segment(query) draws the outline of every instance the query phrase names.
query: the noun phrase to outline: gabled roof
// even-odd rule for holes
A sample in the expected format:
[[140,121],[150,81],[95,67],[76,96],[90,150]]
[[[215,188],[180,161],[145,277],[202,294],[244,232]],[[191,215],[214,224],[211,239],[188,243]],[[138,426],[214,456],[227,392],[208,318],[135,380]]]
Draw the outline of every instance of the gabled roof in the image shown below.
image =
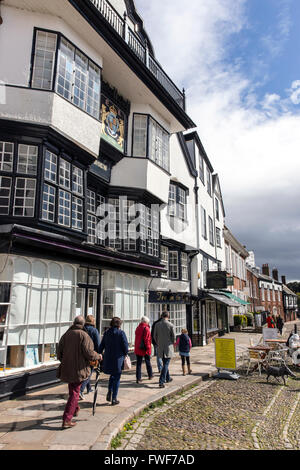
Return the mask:
[[196,144],[198,147],[200,153],[204,159],[211,172],[214,173],[214,170],[210,161],[207,155],[203,145],[200,139],[199,135],[197,131],[192,131],[194,132],[191,132],[184,134],[184,137],[186,141],[194,140]]
[[298,297],[297,294],[290,289],[285,285],[283,283],[283,290],[286,294],[296,296],[294,297]]
[[177,137],[184,156],[190,173],[192,177],[197,177],[198,175],[197,169],[195,167],[194,163],[187,146],[186,143],[184,136],[182,132],[178,133],[177,132]]
[[[214,193],[218,196],[221,202],[222,209],[223,213],[223,217],[225,217],[225,211],[223,199],[220,183],[218,174],[214,174],[213,176],[212,174],[212,179],[213,189]],[[217,192],[216,190],[217,187]]]

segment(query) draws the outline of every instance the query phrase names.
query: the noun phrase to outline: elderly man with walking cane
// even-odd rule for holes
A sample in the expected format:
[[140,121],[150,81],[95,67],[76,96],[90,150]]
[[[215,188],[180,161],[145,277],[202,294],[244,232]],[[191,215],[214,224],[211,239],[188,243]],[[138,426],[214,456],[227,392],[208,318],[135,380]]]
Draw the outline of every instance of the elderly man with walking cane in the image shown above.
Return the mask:
[[74,427],[77,423],[72,421],[73,417],[78,415],[80,408],[78,404],[81,384],[89,377],[91,373],[90,362],[94,362],[102,359],[101,355],[94,351],[94,345],[92,340],[84,329],[85,321],[82,316],[77,316],[74,321],[73,325],[69,329],[61,338],[58,345],[57,354],[57,358],[61,363],[58,369],[57,377],[63,382],[68,383],[69,391],[69,397],[64,411],[62,429]]

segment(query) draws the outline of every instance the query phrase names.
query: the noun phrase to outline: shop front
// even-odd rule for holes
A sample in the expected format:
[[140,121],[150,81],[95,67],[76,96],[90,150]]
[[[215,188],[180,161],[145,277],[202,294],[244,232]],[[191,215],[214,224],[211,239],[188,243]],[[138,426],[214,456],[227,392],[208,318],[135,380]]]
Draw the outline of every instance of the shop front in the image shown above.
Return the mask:
[[189,309],[191,302],[190,293],[180,293],[161,291],[149,291],[149,310],[150,324],[152,325],[155,321],[159,319],[161,315],[164,311],[168,311],[170,316],[170,321],[174,326],[174,331],[176,337],[180,335],[183,328],[187,328],[187,310]]

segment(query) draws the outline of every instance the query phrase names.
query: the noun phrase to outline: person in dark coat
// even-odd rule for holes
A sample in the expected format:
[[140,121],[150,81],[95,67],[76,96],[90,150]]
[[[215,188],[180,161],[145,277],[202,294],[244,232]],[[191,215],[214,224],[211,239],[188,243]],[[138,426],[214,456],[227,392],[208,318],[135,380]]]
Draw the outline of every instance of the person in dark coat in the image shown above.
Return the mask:
[[185,362],[187,363],[188,373],[191,374],[192,372],[190,365],[190,352],[192,344],[191,341],[190,337],[188,336],[188,332],[186,329],[182,329],[182,333],[178,338],[175,345],[179,346],[179,355],[181,356],[182,366],[183,375],[185,376],[186,375],[186,371]]
[[89,362],[103,359],[101,355],[94,351],[94,346],[92,340],[84,329],[85,320],[81,315],[75,318],[73,325],[60,339],[57,350],[57,358],[61,363],[58,369],[57,376],[63,382],[68,383],[69,389],[69,398],[63,416],[63,428],[69,428],[75,426],[76,422],[72,422],[73,416],[77,416],[80,408],[78,404],[81,383],[89,377],[91,372]]
[[279,315],[278,314],[276,321],[276,326],[279,331],[281,336],[282,336],[282,332],[284,324],[282,317]]
[[[94,316],[89,314],[86,318],[84,328],[92,340],[94,345],[94,351],[98,352],[100,346],[100,342],[101,342],[99,333],[95,326],[96,325],[96,321]],[[91,393],[92,389],[90,382],[91,377],[93,372],[93,367],[91,367],[91,373],[89,377],[81,384],[80,393],[80,399],[83,400],[84,398],[83,394],[86,387],[87,389],[87,393]]]
[[[150,320],[145,316],[143,316],[140,323],[136,329],[135,334],[135,353],[137,358],[136,367],[136,382],[141,383],[141,372],[143,357],[145,360],[149,381],[153,378],[153,373],[151,363],[151,354],[152,350],[151,339],[151,333],[149,324]],[[145,349],[141,348],[143,342]]]
[[153,323],[151,331],[152,343],[154,347],[154,351],[156,356],[158,372],[161,373],[161,372],[163,365],[162,359],[159,357],[158,353],[158,349],[157,344],[154,338],[154,334],[156,326],[162,319],[162,317],[161,317]]
[[159,383],[159,388],[165,388],[165,383],[169,383],[173,380],[170,376],[169,371],[169,365],[172,358],[174,354],[174,348],[175,338],[174,327],[169,321],[169,312],[166,311],[162,313],[162,321],[158,323],[155,328],[154,335],[154,340],[156,341],[158,348],[158,356],[162,359],[163,365],[160,376]]
[[109,329],[105,331],[99,349],[100,354],[105,351],[102,368],[104,373],[110,376],[108,387],[108,391],[106,399],[113,405],[118,405],[117,395],[118,393],[122,371],[124,367],[124,361],[125,357],[128,353],[128,341],[125,332],[120,329],[122,322],[120,318],[114,317],[111,321]]

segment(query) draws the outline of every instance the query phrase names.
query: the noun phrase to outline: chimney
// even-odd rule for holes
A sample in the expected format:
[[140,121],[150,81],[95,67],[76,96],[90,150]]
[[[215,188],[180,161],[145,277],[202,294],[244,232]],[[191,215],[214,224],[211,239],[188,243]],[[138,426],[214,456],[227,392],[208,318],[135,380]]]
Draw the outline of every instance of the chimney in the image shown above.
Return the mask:
[[278,281],[279,279],[278,269],[276,268],[275,267],[272,271],[272,276],[274,280]]
[[282,282],[285,286],[286,284],[286,276],[281,276]]
[[262,274],[267,276],[271,276],[270,275],[269,265],[268,264],[264,264],[263,266],[262,264]]

